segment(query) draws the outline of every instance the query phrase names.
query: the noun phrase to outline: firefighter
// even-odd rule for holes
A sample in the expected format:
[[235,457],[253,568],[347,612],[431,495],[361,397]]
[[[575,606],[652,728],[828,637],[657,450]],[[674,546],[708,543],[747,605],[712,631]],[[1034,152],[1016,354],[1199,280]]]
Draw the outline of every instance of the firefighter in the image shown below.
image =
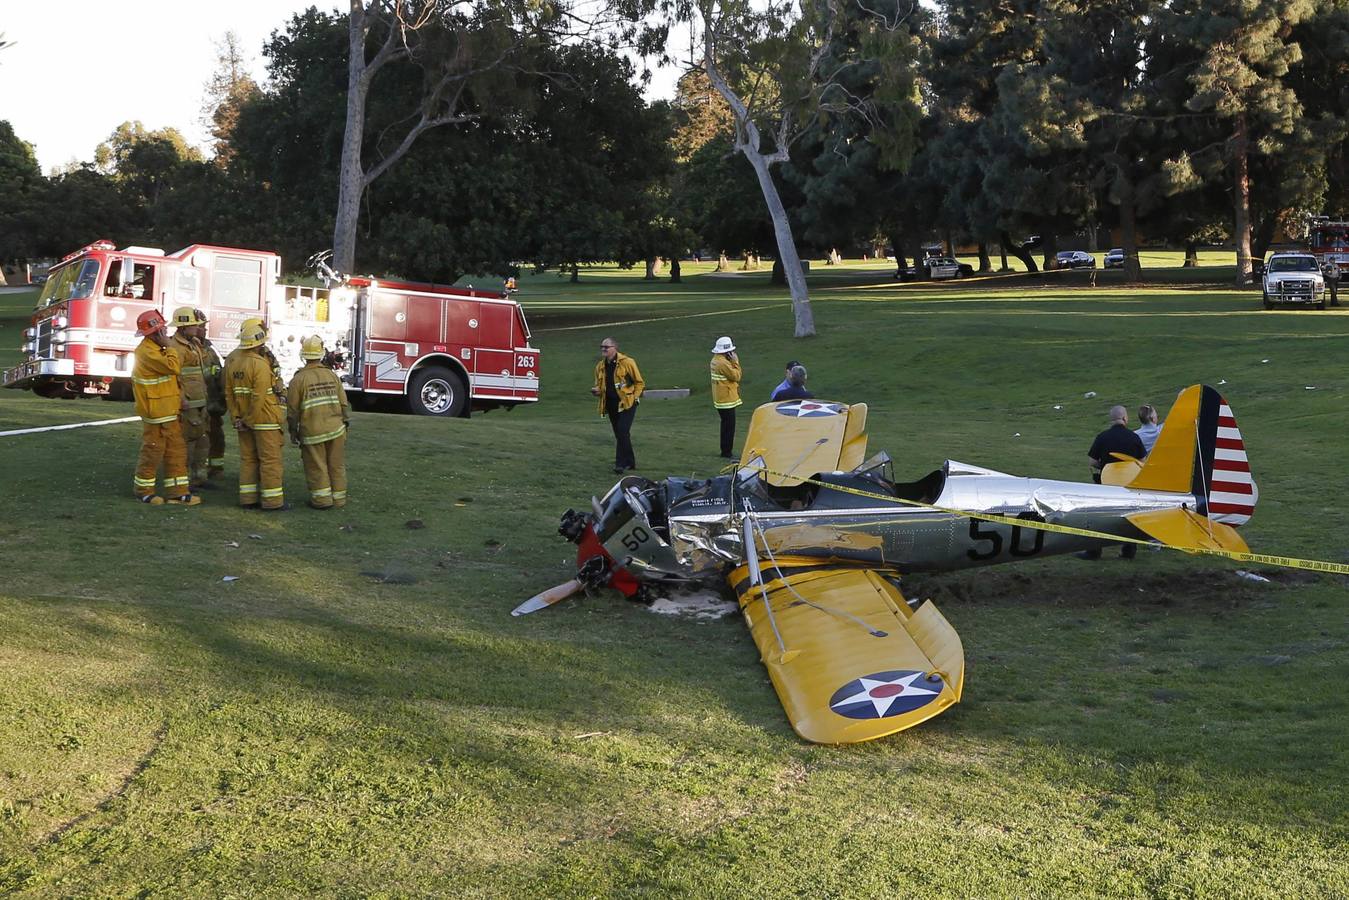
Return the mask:
[[225,401],[239,440],[240,457],[239,502],[241,507],[277,511],[290,509],[284,500],[282,451],[283,447],[284,398],[271,365],[264,356],[267,330],[261,318],[250,318],[241,323],[238,348],[228,355],[224,367]]
[[711,351],[710,376],[712,398],[720,420],[720,455],[726,459],[736,459],[732,452],[735,434],[736,408],[743,404],[739,392],[742,379],[742,368],[735,351],[735,347],[729,335],[718,338]]
[[162,462],[164,470],[164,488],[171,504],[192,506],[201,503],[200,498],[190,493],[186,451],[178,415],[183,408],[180,384],[180,366],[177,356],[169,350],[167,324],[159,311],[149,310],[137,317],[137,335],[144,337],[136,349],[132,380],[136,411],[143,421],[142,445],[133,482],[135,494],[140,501],[152,505],[163,505],[166,499],[155,494],[157,472]]
[[333,371],[322,363],[325,352],[321,336],[313,335],[302,340],[300,356],[307,364],[295,373],[287,389],[288,424],[292,442],[301,448],[306,481],[310,494],[309,506],[316,509],[343,507],[346,501],[345,443],[349,419],[349,405],[342,384]]
[[194,308],[184,306],[174,310],[173,321],[176,329],[168,349],[178,358],[184,407],[180,415],[183,437],[186,447],[190,485],[194,488],[214,488],[207,481],[208,440],[207,435],[207,390],[202,343],[204,321]]
[[200,336],[204,375],[207,391],[207,437],[208,443],[207,480],[223,474],[225,450],[223,418],[227,412],[223,388],[223,364],[212,343],[207,336],[205,326],[208,320],[201,309],[194,309],[195,314],[202,324]]

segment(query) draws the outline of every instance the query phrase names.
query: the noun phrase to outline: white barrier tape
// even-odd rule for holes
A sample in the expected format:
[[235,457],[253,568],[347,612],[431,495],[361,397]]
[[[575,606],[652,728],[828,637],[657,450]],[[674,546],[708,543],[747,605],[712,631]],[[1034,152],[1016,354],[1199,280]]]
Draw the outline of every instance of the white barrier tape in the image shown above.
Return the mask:
[[42,427],[4,431],[0,431],[0,437],[4,437],[37,433],[74,429],[86,427],[126,423],[140,421],[140,416],[131,416],[122,418]]

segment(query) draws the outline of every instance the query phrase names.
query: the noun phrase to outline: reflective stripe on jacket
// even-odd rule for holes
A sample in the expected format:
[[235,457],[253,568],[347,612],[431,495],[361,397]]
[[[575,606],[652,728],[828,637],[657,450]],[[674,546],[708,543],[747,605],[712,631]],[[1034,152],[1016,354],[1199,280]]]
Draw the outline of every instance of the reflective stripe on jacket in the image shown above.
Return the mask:
[[[639,401],[644,389],[644,382],[635,360],[620,352],[616,354],[616,362],[614,374],[615,382],[614,386],[619,398],[619,412],[626,411]],[[596,365],[594,386],[599,391],[598,408],[600,416],[606,416],[605,360],[601,359]]]
[[311,360],[294,374],[287,390],[287,418],[291,436],[298,436],[303,444],[316,444],[330,441],[344,434],[349,415],[349,405],[343,386],[334,372],[317,360]]
[[727,409],[736,407],[742,404],[739,392],[742,370],[739,363],[730,359],[724,354],[715,354],[712,358],[710,366],[711,389],[714,406],[718,409]]
[[252,430],[280,430],[285,420],[282,405],[273,389],[274,384],[272,367],[254,348],[234,350],[225,360],[225,400],[231,417],[241,419]]
[[145,424],[162,424],[177,420],[181,399],[179,380],[180,365],[177,357],[170,351],[147,337],[136,347],[132,379],[136,411]]
[[176,332],[169,346],[169,350],[177,357],[180,364],[180,383],[189,408],[204,408],[207,403],[207,389],[204,361],[201,346],[180,332]]

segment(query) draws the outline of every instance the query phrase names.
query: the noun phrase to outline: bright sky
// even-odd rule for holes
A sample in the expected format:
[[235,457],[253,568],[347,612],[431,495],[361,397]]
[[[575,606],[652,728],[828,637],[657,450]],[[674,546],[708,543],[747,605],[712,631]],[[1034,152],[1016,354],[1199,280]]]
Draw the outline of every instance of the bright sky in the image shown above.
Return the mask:
[[[260,83],[266,75],[260,48],[274,30],[282,28],[294,13],[316,3],[297,0],[187,0],[124,0],[120,4],[99,0],[68,0],[50,5],[29,0],[6,0],[0,8],[0,31],[13,45],[0,51],[0,120],[9,120],[19,138],[34,145],[43,172],[72,161],[92,161],[95,148],[123,122],[137,119],[150,129],[174,126],[192,142],[204,146],[207,138],[201,119],[206,85],[217,67],[215,45],[228,30],[237,33]],[[648,96],[672,97],[674,74],[658,73]],[[333,8],[338,4],[318,3],[319,9]]]

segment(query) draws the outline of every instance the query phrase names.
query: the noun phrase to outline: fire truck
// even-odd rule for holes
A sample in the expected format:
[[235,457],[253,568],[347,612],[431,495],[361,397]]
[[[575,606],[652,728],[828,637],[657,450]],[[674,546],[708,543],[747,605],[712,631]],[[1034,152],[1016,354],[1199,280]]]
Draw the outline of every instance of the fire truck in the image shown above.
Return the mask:
[[298,352],[304,336],[320,334],[330,352],[328,359],[352,398],[402,396],[411,412],[436,416],[467,416],[470,411],[509,407],[538,400],[540,351],[530,345],[530,334],[523,310],[509,293],[361,277],[330,279],[328,288],[280,284],[281,260],[275,253],[197,244],[169,254],[154,248],[117,246],[103,239],[68,255],[51,268],[24,340],[25,361],[0,377],[4,387],[27,388],[43,396],[87,396],[128,397],[136,344],[135,322],[139,313],[156,308],[168,316],[179,305],[200,308],[208,318],[207,334],[222,358],[237,345],[240,324],[249,317],[262,317],[269,326],[269,343],[286,379],[303,364]]
[[1309,222],[1309,249],[1323,267],[1334,265],[1339,271],[1342,278],[1349,274],[1349,222],[1342,218],[1334,219],[1328,216],[1311,216]]

